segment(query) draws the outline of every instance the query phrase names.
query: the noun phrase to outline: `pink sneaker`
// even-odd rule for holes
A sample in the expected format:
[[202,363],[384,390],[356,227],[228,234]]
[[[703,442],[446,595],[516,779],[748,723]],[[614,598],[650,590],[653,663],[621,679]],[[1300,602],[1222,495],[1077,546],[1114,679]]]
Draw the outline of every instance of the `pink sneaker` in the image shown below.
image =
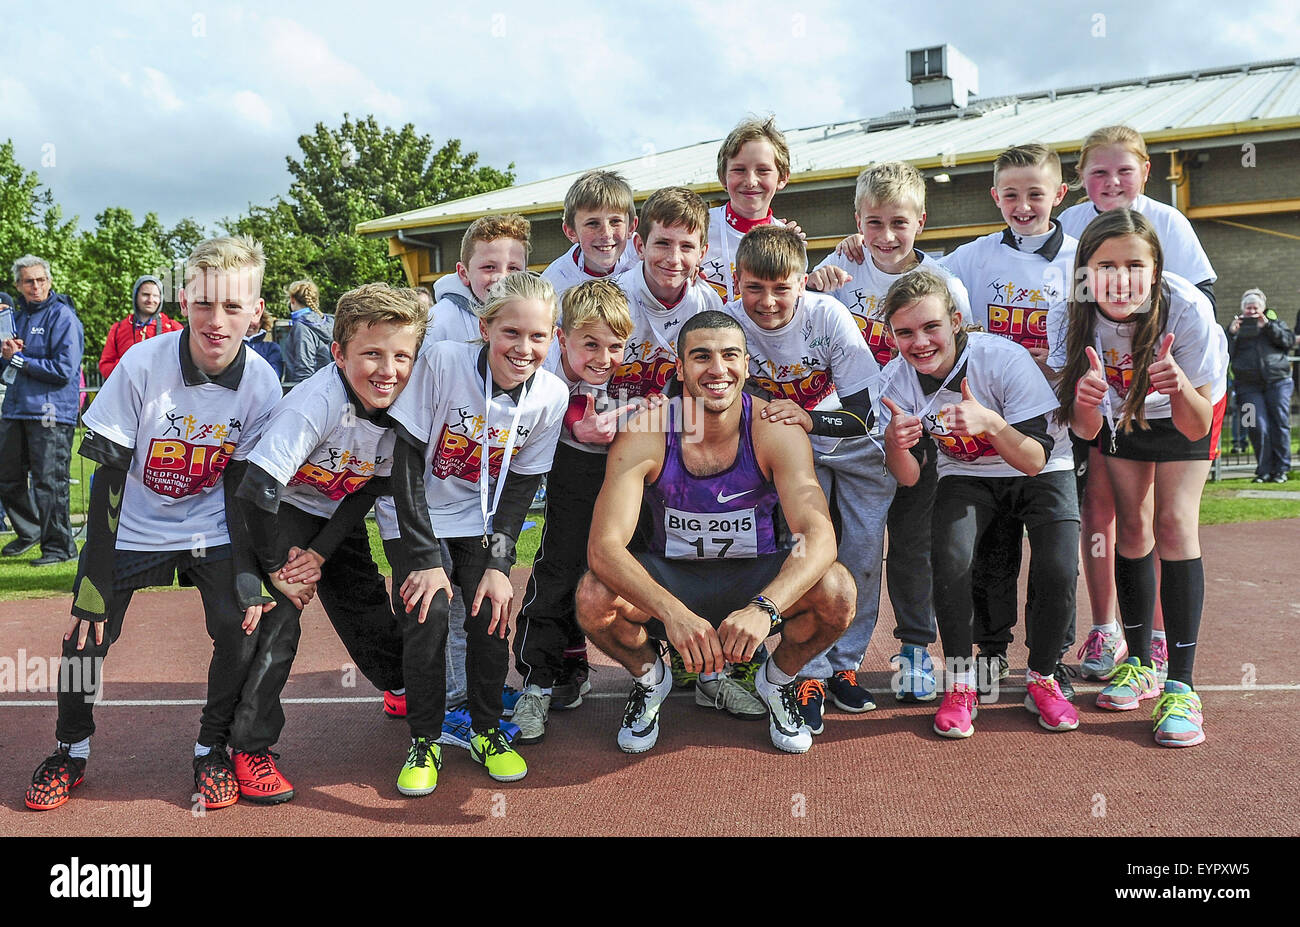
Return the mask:
[[958,684],[946,693],[934,721],[933,730],[941,736],[951,738],[969,738],[973,733],[973,721],[978,713],[978,695],[975,687]]
[[1168,666],[1169,658],[1167,638],[1153,638],[1150,652],[1152,661],[1155,669],[1157,682],[1162,685],[1166,682],[1168,675]]
[[1033,679],[1028,682],[1025,706],[1030,712],[1038,716],[1039,725],[1050,731],[1068,731],[1076,729],[1079,723],[1077,711],[1071,703],[1065,699],[1055,678],[1050,676]]

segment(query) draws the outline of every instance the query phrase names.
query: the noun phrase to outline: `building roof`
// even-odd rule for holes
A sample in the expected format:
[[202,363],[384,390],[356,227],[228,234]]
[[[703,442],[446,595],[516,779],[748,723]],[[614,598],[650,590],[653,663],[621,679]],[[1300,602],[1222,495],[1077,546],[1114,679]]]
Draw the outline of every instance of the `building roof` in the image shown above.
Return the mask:
[[[1014,144],[1038,140],[1065,151],[1077,150],[1085,133],[1103,125],[1128,124],[1142,133],[1151,148],[1182,140],[1272,131],[1300,137],[1300,59],[1284,59],[975,100],[966,107],[929,110],[905,109],[880,116],[784,131],[791,150],[791,186],[851,178],[865,165],[884,160],[906,160],[920,167],[952,167],[989,162],[1000,151]],[[566,190],[587,169],[360,223],[360,234],[381,235],[462,226],[485,213],[513,210],[529,214],[560,213]],[[719,138],[677,149],[601,166],[622,173],[639,197],[665,185],[687,185],[703,192],[722,189],[715,174]]]

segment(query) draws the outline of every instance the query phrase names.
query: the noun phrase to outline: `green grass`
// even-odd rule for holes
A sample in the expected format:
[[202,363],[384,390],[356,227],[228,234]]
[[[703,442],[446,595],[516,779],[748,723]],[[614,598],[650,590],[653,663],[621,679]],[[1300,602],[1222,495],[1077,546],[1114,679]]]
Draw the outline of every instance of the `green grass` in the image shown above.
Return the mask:
[[1240,523],[1300,517],[1300,499],[1237,498],[1237,493],[1242,490],[1260,490],[1271,493],[1281,491],[1300,492],[1300,481],[1294,480],[1284,484],[1252,484],[1250,476],[1207,483],[1203,493],[1200,514],[1200,525]]
[[[0,601],[70,595],[75,576],[77,564],[75,560],[40,568],[32,568],[29,563],[39,556],[39,545],[18,558],[0,558]],[[531,566],[540,542],[541,528],[544,520],[541,515],[530,513],[529,519],[538,523],[522,533],[518,546],[517,566]],[[368,520],[367,525],[373,555],[382,573],[387,576],[392,572],[384,554],[375,522]],[[0,534],[0,544],[7,543],[14,538],[13,534]],[[75,509],[77,487],[73,487],[73,504]]]

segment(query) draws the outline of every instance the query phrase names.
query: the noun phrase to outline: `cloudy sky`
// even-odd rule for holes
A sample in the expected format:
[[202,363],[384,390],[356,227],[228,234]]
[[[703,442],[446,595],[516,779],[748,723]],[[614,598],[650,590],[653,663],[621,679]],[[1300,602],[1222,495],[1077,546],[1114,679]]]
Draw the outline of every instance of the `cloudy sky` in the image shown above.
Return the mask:
[[1136,4],[1102,0],[1083,2],[805,2],[794,0],[514,3],[392,1],[372,6],[330,2],[50,2],[5,2],[5,50],[0,55],[0,139],[12,138],[21,164],[38,172],[66,210],[88,224],[105,205],[124,205],[139,215],[152,208],[168,224],[189,215],[209,225],[288,190],[285,157],[319,120],[336,127],[345,111],[395,126],[410,122],[439,142],[454,136],[496,167],[512,162],[524,182],[721,136],[745,113],[774,113],[787,128],[874,115],[911,103],[902,65],[905,49],[951,42],[979,67],[979,90],[987,96],[1300,55],[1300,8],[1291,0],[1231,4],[1193,0]]

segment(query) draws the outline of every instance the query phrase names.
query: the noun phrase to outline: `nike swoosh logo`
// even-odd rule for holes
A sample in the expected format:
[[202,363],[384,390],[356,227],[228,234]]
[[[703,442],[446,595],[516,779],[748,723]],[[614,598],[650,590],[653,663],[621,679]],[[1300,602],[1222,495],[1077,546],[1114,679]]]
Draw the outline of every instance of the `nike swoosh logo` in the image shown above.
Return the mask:
[[1126,629],[1138,629],[1143,627],[1143,625],[1122,625]]
[[726,495],[721,491],[719,491],[716,497],[719,504],[724,504],[732,500],[748,494],[754,491],[753,489],[730,495]]
[[645,730],[638,732],[634,730],[631,732],[634,737],[644,737],[653,732],[657,725],[657,714],[651,721],[649,725]]
[[1197,642],[1193,642],[1189,643],[1177,643],[1174,645],[1178,648],[1183,648],[1193,646],[1195,646]]
[[108,523],[111,531],[116,533],[119,523],[123,490],[119,488],[115,493],[111,488],[109,492]]

